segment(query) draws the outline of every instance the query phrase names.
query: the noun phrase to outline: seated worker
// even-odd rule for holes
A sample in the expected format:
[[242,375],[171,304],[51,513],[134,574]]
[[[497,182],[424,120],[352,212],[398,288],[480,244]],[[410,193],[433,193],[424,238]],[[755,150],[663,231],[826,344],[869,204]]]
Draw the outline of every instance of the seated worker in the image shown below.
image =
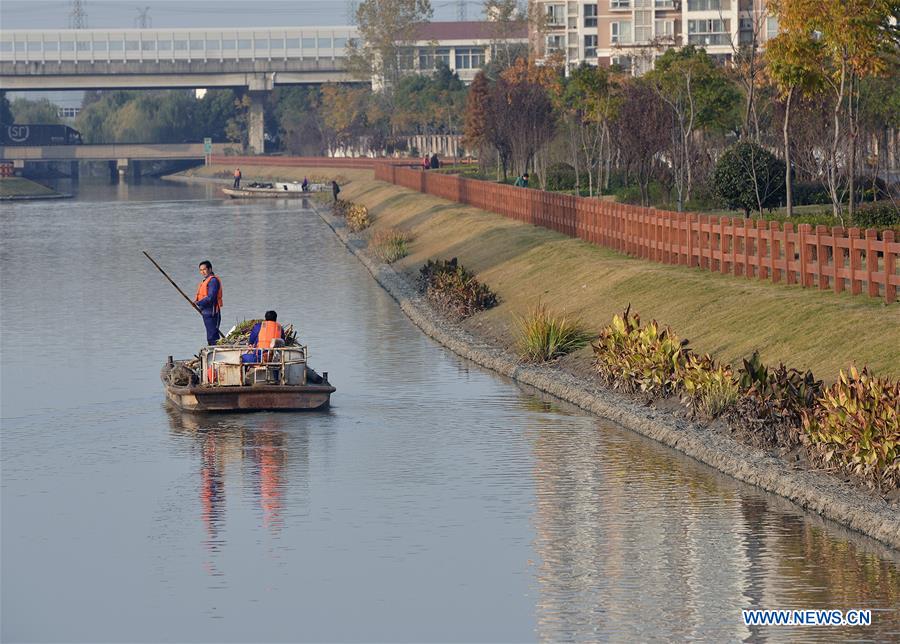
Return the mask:
[[[277,321],[277,314],[274,310],[266,311],[264,321],[256,323],[252,329],[249,339],[249,346],[254,348],[263,349],[271,348],[274,346],[283,346],[284,342],[284,332],[283,328]],[[265,362],[268,358],[268,352],[259,350],[246,353],[242,355],[242,363],[252,363]]]

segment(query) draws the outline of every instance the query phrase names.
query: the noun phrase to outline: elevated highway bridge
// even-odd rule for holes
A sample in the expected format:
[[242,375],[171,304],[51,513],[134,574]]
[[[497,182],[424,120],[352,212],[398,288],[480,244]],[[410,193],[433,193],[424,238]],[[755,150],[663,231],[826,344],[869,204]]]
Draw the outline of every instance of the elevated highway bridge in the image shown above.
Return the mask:
[[0,88],[11,91],[242,87],[248,89],[251,102],[249,113],[249,146],[262,154],[264,142],[263,102],[265,94],[277,85],[315,84],[353,80],[346,70],[346,46],[358,33],[352,26],[303,28],[76,30],[6,30],[0,33]]

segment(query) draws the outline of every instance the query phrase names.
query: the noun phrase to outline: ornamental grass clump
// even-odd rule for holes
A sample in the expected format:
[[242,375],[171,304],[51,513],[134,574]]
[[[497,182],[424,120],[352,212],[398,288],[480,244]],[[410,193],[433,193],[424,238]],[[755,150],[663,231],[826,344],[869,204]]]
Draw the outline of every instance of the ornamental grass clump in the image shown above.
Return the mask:
[[348,228],[353,232],[358,232],[368,227],[371,223],[368,214],[368,210],[365,205],[353,203],[348,208],[346,216]]
[[497,304],[497,296],[485,285],[480,282],[454,258],[448,261],[428,261],[420,270],[419,288],[433,304],[446,315],[457,320],[463,319]]
[[517,320],[519,330],[518,347],[520,357],[524,360],[534,362],[545,362],[572,352],[588,344],[593,336],[589,333],[580,319],[554,314],[544,304],[539,303],[532,311]]
[[803,414],[803,430],[813,456],[827,467],[850,473],[860,478],[867,484],[882,490],[900,488],[900,382],[872,376],[865,367],[861,372],[852,366],[848,373],[841,371],[839,381],[825,390],[815,409]]
[[378,258],[387,263],[392,263],[406,256],[409,253],[408,246],[412,239],[409,233],[395,228],[376,230],[370,241],[373,251]]

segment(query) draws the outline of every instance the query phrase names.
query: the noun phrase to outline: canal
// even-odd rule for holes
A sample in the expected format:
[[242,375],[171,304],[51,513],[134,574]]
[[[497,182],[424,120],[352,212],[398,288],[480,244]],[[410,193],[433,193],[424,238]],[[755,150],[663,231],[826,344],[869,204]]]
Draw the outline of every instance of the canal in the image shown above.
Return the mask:
[[[146,181],[138,186],[81,185],[75,200],[2,205],[0,265],[2,352],[2,641],[147,641],[156,642],[656,640],[897,640],[900,636],[900,557],[875,543],[711,470],[664,447],[482,369],[448,352],[421,334],[319,218],[296,202],[225,202],[211,188]],[[296,326],[317,371],[327,371],[337,390],[328,413],[189,416],[167,408],[158,374],[166,355],[190,356],[205,338],[200,319],[140,254],[145,248],[193,295],[199,260],[210,259],[224,283],[223,327],[271,309]],[[748,628],[741,621],[742,608],[872,609],[873,625],[867,628]]]

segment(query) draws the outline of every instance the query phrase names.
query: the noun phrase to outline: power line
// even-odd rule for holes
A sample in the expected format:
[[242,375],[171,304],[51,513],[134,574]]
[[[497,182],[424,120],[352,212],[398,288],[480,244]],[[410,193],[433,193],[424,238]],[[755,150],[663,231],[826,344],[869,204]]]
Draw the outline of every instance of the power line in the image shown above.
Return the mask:
[[139,6],[137,9],[138,15],[134,21],[134,26],[142,29],[146,29],[152,27],[152,20],[149,16],[150,7],[148,5],[142,9]]
[[467,4],[466,0],[458,0],[457,5],[457,17],[459,21],[467,21]]
[[69,27],[73,29],[85,29],[88,27],[87,20],[86,4],[85,0],[72,0],[71,5],[71,10],[69,16]]

